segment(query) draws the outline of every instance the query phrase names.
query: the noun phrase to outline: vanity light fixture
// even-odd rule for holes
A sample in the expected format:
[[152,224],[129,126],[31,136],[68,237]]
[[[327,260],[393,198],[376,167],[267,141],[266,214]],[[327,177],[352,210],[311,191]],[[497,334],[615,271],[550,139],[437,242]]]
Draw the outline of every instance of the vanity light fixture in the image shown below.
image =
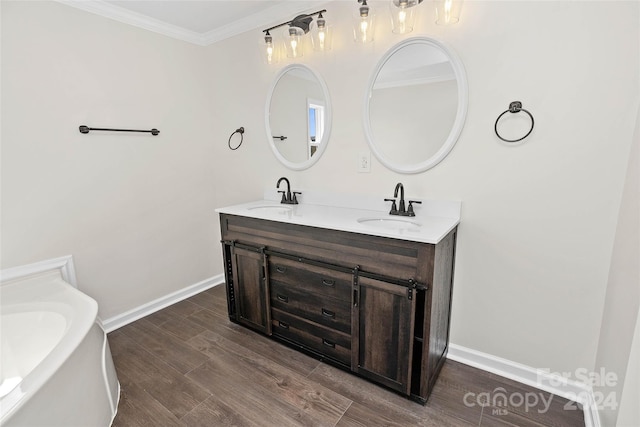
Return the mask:
[[323,16],[321,11],[316,20],[315,28],[312,31],[312,43],[315,51],[326,51],[331,49],[332,35],[329,28],[326,23],[326,20]]
[[358,13],[354,17],[353,28],[354,40],[359,43],[367,43],[373,41],[374,31],[374,14],[367,2],[367,0],[357,0],[361,5],[358,9]]
[[390,3],[391,16],[392,22],[392,30],[394,33],[403,34],[411,32],[413,28],[415,16],[415,6],[419,4],[424,0],[392,0]]
[[276,50],[273,41],[273,37],[269,32],[273,30],[288,25],[288,37],[285,44],[288,57],[295,58],[303,57],[302,35],[309,33],[313,20],[313,16],[318,15],[317,24],[312,35],[318,39],[314,46],[315,50],[324,50],[329,48],[328,29],[325,19],[322,14],[327,12],[325,9],[308,14],[302,14],[297,16],[291,20],[271,27],[262,31],[265,33],[264,42],[265,58],[267,63],[270,64],[277,62]]
[[459,21],[461,8],[463,0],[434,0],[436,12],[436,24],[443,25],[447,25],[456,23]]

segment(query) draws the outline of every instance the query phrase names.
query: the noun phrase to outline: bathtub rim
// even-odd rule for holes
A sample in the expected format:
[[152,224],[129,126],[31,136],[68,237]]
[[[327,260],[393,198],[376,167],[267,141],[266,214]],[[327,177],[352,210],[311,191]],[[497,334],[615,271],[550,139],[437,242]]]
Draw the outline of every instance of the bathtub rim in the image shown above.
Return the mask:
[[[11,313],[16,306],[28,307],[29,303],[28,299],[35,290],[39,300],[43,295],[52,296],[54,300],[46,301],[73,307],[61,313],[67,320],[66,330],[61,340],[57,343],[46,357],[25,376],[19,384],[0,400],[0,425],[4,424],[32,398],[60,368],[85,338],[95,323],[104,331],[98,319],[98,305],[96,301],[64,280],[63,269],[67,274],[72,274],[75,282],[72,260],[69,256],[20,267],[0,271],[0,285],[3,293],[21,294],[13,289],[30,285],[31,289],[7,302],[2,297],[2,303]],[[51,280],[49,273],[54,273],[57,269],[58,277]],[[35,301],[33,305],[38,306],[39,301]]]
[[68,255],[42,261],[0,270],[0,286],[4,286],[5,284],[9,284],[15,280],[21,279],[32,275],[58,270],[63,280],[78,289],[74,264],[72,255]]

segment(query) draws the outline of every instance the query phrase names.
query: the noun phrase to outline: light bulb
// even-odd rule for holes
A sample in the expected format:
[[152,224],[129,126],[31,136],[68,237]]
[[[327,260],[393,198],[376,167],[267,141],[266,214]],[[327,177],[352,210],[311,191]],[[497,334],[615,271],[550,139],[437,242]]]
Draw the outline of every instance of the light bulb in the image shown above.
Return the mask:
[[275,53],[272,36],[267,32],[264,39],[265,43],[265,60],[267,64],[271,64],[275,63],[275,59],[274,53]]
[[273,61],[273,46],[272,44],[268,44],[267,47],[267,61],[270,65]]
[[406,8],[408,7],[408,0],[400,0],[397,6],[399,10],[398,13],[398,20],[401,25],[404,26],[407,16]]
[[290,35],[289,43],[288,56],[292,58],[296,58],[302,56],[301,47],[299,43],[299,37],[296,28],[289,28],[289,37]]
[[444,8],[445,18],[445,22],[448,23],[449,23],[451,19],[452,1],[450,0],[445,0]]
[[318,34],[318,38],[320,46],[320,50],[324,50],[325,48],[325,37],[326,39],[325,32],[323,31],[319,31]]
[[368,22],[366,17],[362,19],[360,25],[360,29],[361,37],[362,41],[366,41],[367,39]]
[[459,20],[461,7],[463,0],[435,0],[436,8],[436,24],[440,24],[445,25],[457,23]]
[[398,19],[401,24],[404,24],[406,21],[406,11],[402,9],[401,9],[398,14]]

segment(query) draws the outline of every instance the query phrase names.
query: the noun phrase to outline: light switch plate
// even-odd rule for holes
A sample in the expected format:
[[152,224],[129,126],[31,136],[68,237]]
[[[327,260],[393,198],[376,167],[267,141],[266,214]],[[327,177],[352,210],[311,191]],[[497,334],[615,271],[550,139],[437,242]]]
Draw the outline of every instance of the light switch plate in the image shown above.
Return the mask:
[[371,160],[371,156],[369,151],[364,151],[359,153],[357,160],[357,172],[364,173],[369,173],[371,169],[371,164],[370,166]]

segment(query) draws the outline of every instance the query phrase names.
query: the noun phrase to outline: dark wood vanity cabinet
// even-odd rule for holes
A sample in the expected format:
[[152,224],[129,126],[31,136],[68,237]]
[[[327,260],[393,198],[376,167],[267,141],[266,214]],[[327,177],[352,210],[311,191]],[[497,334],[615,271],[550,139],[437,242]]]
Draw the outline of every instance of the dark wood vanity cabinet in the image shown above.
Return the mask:
[[220,214],[225,265],[229,315],[232,320],[298,348],[423,403],[428,397],[447,354],[456,232],[456,228],[436,245],[278,222],[225,214]]
[[229,254],[232,260],[230,263],[235,293],[234,303],[235,321],[269,335],[271,331],[271,318],[268,300],[268,279],[265,269],[265,261],[263,253],[232,246]]
[[351,366],[351,275],[322,266],[314,265],[272,254],[269,258],[269,274],[272,285],[271,290],[271,303],[273,330],[275,336],[289,341],[293,344],[301,344],[307,349],[346,366]]
[[359,277],[358,283],[357,300],[354,305],[352,347],[356,351],[352,352],[352,369],[362,375],[404,394],[410,395],[410,380],[415,312],[415,299],[408,299],[407,288],[378,280]]

